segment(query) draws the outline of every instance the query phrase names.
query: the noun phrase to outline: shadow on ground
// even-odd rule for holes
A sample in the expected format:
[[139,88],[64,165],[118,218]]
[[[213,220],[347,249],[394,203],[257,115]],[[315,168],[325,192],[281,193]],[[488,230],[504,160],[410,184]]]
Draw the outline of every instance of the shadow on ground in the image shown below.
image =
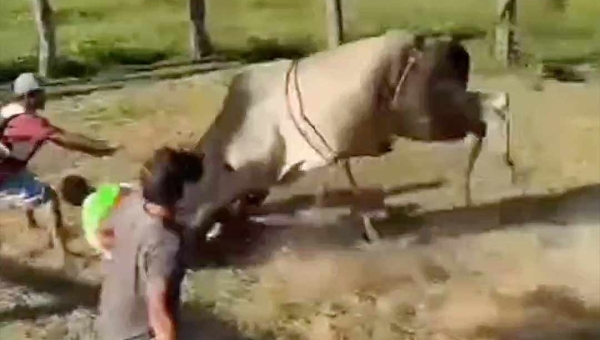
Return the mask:
[[[537,289],[520,297],[506,299],[500,304],[503,309],[527,308],[538,311],[516,325],[498,326],[480,326],[475,331],[477,338],[483,338],[521,340],[588,340],[600,338],[600,306],[587,306],[575,295],[564,287],[548,286],[542,286]],[[552,324],[547,320],[553,320]]]
[[549,325],[546,323],[542,324],[534,322],[530,322],[516,327],[500,328],[480,328],[479,333],[492,339],[507,340],[592,340],[600,338],[600,327],[595,322],[589,323],[566,325]]
[[210,313],[203,307],[199,306],[188,305],[183,307],[182,319],[179,338],[183,340],[254,340],[241,334],[234,324],[225,321]]
[[[555,225],[565,225],[579,222],[599,224],[600,219],[600,185],[589,185],[558,194],[506,198],[499,202],[484,204],[475,207],[417,213],[413,205],[389,208],[390,216],[375,223],[385,237],[392,238],[409,235],[418,235],[423,243],[438,236],[457,236],[506,228],[517,228],[524,224],[541,223],[551,223]],[[362,233],[360,221],[351,217],[342,217],[321,224],[290,216],[289,223],[281,222],[234,220],[228,222],[218,238],[199,247],[196,258],[201,259],[199,267],[214,266],[250,266],[263,263],[284,246],[300,249],[312,247],[336,249],[356,246]],[[0,323],[15,320],[34,320],[52,314],[65,314],[80,307],[93,308],[97,305],[98,286],[71,278],[55,270],[30,267],[17,261],[0,257],[0,279],[10,284],[25,286],[34,291],[55,296],[59,302],[41,306],[17,306],[9,310],[0,311]],[[566,323],[557,330],[536,324],[534,318],[530,324],[519,326],[483,328],[479,331],[493,333],[497,339],[594,339],[600,331],[597,326],[579,322],[573,325]],[[205,325],[190,328],[210,334],[220,339],[243,339],[232,327],[211,315],[197,310],[186,314],[192,318],[194,325]],[[600,311],[580,311],[573,309],[565,298],[554,308],[561,313],[560,317],[568,320],[570,316],[563,313],[571,313],[576,320],[579,314],[591,315],[595,320],[600,317]],[[533,297],[517,302],[521,304],[535,304],[536,299]]]
[[[0,280],[9,284],[25,286],[37,293],[44,293],[52,295],[57,301],[40,305],[17,305],[7,310],[0,310],[0,324],[15,321],[38,321],[42,318],[59,315],[65,315],[81,308],[96,310],[99,285],[79,281],[66,276],[61,271],[38,268],[34,268],[7,258],[0,258],[0,267],[2,271],[0,275]],[[183,308],[181,331],[181,339],[198,340],[210,339],[229,340],[250,340],[239,333],[235,327],[202,309],[186,303]],[[69,321],[64,317],[65,322]]]
[[389,217],[385,220],[379,222],[378,226],[382,233],[389,237],[396,237],[411,233],[432,234],[436,236],[458,236],[470,233],[481,233],[492,230],[518,227],[526,223],[550,223],[561,226],[565,226],[569,223],[583,222],[600,224],[600,184],[594,184],[571,189],[561,193],[551,194],[533,194],[517,197],[504,198],[496,202],[483,204],[471,207],[464,207],[420,213],[414,213],[414,207],[404,206],[389,209]]
[[[309,208],[313,206],[315,201],[315,195],[311,194],[302,194],[298,195],[295,195],[287,199],[265,203],[261,208],[261,210],[279,213],[292,213],[296,211]],[[440,180],[440,181],[417,183],[393,187],[384,191],[385,197],[390,196],[399,195],[415,191],[434,189],[442,187],[446,182]],[[353,194],[351,189],[339,189],[335,190],[328,190],[327,195],[333,197],[336,203],[326,205],[326,207],[342,206],[350,203]]]
[[62,271],[40,268],[35,268],[11,259],[0,257],[0,280],[15,285],[25,286],[29,289],[37,293],[46,293],[52,295],[60,301],[49,305],[35,306],[17,306],[11,309],[0,312],[0,322],[4,322],[14,320],[23,320],[27,319],[32,320],[49,315],[69,312],[79,307],[95,307],[97,302],[98,290],[98,286],[93,284],[87,283],[68,277]]
[[[557,194],[533,195],[506,198],[496,202],[476,206],[424,212],[419,212],[419,206],[415,204],[392,207],[388,207],[388,216],[373,223],[384,238],[390,239],[406,236],[416,236],[420,242],[427,243],[435,237],[455,237],[466,234],[472,234],[501,229],[517,228],[527,223],[549,223],[559,226],[565,226],[569,223],[586,222],[600,224],[600,185],[596,184],[576,188]],[[259,222],[239,218],[230,220],[225,223],[220,235],[212,241],[204,243],[195,258],[200,260],[194,266],[244,266],[260,264],[284,247],[307,248],[305,247],[332,248],[353,247],[362,241],[362,221],[358,217],[344,216],[324,221],[318,212],[311,218],[304,219],[292,214],[296,210],[307,206],[314,199],[309,195],[300,195],[287,200],[271,203],[266,210],[288,214],[287,218],[269,219]],[[394,193],[433,187],[440,183],[416,185],[393,189]]]

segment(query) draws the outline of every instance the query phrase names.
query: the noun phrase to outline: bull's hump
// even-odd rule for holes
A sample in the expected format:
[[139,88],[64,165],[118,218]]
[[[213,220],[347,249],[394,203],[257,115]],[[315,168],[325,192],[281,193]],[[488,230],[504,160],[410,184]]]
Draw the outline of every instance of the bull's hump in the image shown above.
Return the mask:
[[383,36],[377,36],[356,41],[344,44],[334,49],[319,52],[303,59],[302,63],[306,65],[312,65],[320,67],[328,67],[346,71],[350,70],[355,72],[358,67],[367,63],[375,57],[376,58],[385,47],[386,38]]

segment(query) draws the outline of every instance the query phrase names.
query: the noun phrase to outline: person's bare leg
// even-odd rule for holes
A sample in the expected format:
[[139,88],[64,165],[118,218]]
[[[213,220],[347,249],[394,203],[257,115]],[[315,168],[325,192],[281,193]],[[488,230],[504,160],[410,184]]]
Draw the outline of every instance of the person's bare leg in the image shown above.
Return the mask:
[[33,229],[38,228],[40,227],[35,217],[35,210],[30,208],[27,208],[25,212],[27,220],[27,225],[28,229]]
[[54,189],[48,186],[48,199],[46,202],[32,210],[27,211],[28,220],[31,219],[38,226],[37,220],[35,217],[35,213],[39,213],[43,215],[43,220],[46,226],[49,237],[49,246],[59,252],[62,262],[64,262],[66,255],[66,242],[67,234],[64,225],[60,201],[60,198]]

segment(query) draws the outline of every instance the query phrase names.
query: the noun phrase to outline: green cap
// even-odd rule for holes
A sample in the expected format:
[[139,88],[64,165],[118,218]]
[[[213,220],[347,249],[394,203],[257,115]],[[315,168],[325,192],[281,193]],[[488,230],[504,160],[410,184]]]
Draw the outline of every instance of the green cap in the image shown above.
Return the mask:
[[98,186],[96,191],[87,197],[83,203],[82,210],[82,226],[86,240],[95,248],[99,250],[100,245],[97,239],[97,232],[100,226],[100,222],[110,214],[114,207],[118,199],[121,188],[119,184],[105,184]]

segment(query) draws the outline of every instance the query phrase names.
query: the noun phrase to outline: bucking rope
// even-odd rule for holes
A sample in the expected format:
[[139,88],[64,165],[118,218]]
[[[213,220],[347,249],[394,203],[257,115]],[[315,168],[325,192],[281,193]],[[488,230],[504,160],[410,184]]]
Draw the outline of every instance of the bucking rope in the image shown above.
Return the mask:
[[[286,73],[285,82],[285,91],[286,103],[288,114],[295,127],[310,147],[326,161],[337,160],[338,158],[338,154],[316,127],[305,114],[304,105],[298,77],[298,70],[299,60],[293,60]],[[320,141],[327,150],[325,152],[319,149],[304,130],[302,128],[294,116],[290,96],[290,78],[293,74],[294,80],[294,85],[298,101],[299,110],[299,114],[303,121],[310,127],[314,134],[316,134]],[[413,66],[416,62],[416,58],[410,55],[407,65],[404,69],[399,81],[395,88],[394,93],[391,103],[395,101],[399,95],[402,89],[408,75]],[[329,157],[325,154],[330,153]]]
[[399,95],[401,91],[403,85],[411,69],[416,62],[416,58],[414,56],[410,56],[408,60],[407,66],[404,69],[401,77],[395,89],[393,98],[392,99],[391,103],[394,103]]
[[[295,127],[309,146],[325,161],[330,162],[333,160],[338,160],[338,154],[330,145],[324,137],[306,115],[304,109],[304,105],[298,78],[298,70],[299,60],[293,60],[289,68],[286,73],[285,82],[285,95],[288,114]],[[471,176],[476,162],[482,150],[483,137],[478,136],[470,151],[466,175],[465,193],[466,205],[472,205],[471,192]],[[298,100],[299,114],[302,119],[318,137],[321,143],[328,151],[323,151],[316,145],[302,128],[294,116],[290,96],[290,78],[293,73],[294,79],[294,86],[296,89],[296,93]],[[398,98],[403,88],[409,73],[416,63],[417,59],[415,56],[411,55],[394,90],[393,96],[389,104],[394,103]]]
[[[295,127],[309,146],[324,160],[329,162],[333,159],[338,159],[335,151],[306,115],[304,109],[304,105],[298,79],[298,68],[299,60],[293,60],[286,74],[285,83],[285,95],[288,114]],[[299,110],[299,114],[303,121],[310,126],[312,130],[318,137],[327,150],[324,152],[318,148],[308,135],[302,128],[294,116],[290,96],[290,78],[293,74],[294,78],[294,86],[296,89],[296,93],[298,100]],[[326,156],[328,152],[331,156]]]

